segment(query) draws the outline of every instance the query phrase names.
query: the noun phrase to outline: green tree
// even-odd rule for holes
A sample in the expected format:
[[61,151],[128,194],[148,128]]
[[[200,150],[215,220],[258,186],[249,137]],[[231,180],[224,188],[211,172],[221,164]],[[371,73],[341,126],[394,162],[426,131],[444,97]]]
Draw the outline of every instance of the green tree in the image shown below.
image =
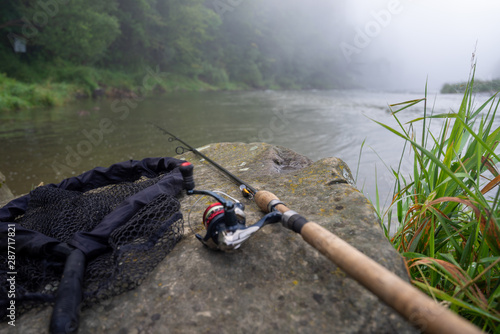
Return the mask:
[[207,41],[213,38],[215,30],[220,21],[214,12],[203,6],[203,0],[118,0],[118,11],[117,15],[122,33],[109,48],[106,58],[106,64],[118,64],[130,68],[139,67],[145,64],[158,65],[165,71],[194,75],[200,72],[202,60],[201,46]]
[[[257,88],[280,86],[284,88],[329,88],[338,86],[345,77],[339,47],[339,37],[335,35],[342,13],[338,9],[340,5],[329,0],[313,0],[306,2],[299,0],[254,0],[250,1],[206,0],[45,0],[29,1],[5,0],[0,16],[0,39],[0,70],[12,76],[23,79],[33,77],[33,69],[43,68],[44,64],[58,59],[78,65],[82,64],[122,70],[130,73],[141,69],[146,65],[159,67],[162,72],[185,75],[215,84],[226,84],[230,81]],[[13,34],[26,37],[28,41],[28,53],[23,55],[13,54],[11,43],[6,37]],[[38,73],[41,78],[48,75],[42,69]]]
[[168,69],[176,69],[183,74],[192,75],[198,75],[202,70],[202,66],[203,58],[202,47],[205,43],[214,39],[216,30],[220,23],[219,17],[211,10],[205,7],[203,0],[159,0],[156,8],[162,20],[154,34],[161,56],[163,57],[154,59],[162,63]]
[[101,58],[109,46],[120,33],[118,19],[113,15],[116,11],[116,1],[82,0],[73,0],[63,4],[52,0],[33,2],[22,2],[19,12],[24,23],[20,31],[22,35],[28,38],[30,45],[38,47],[48,58],[58,58],[80,64],[93,63]]
[[106,66],[113,66],[117,65],[124,68],[133,69],[146,63],[152,50],[149,50],[150,46],[154,45],[154,41],[150,38],[150,31],[154,29],[160,19],[153,7],[157,0],[117,0],[117,10],[116,15],[118,19],[121,33],[110,46],[103,61]]
[[20,36],[20,30],[24,23],[21,18],[20,11],[20,3],[13,1],[7,1],[4,3],[2,3],[2,9],[0,12],[0,52],[11,52],[12,50],[13,37],[16,35]]
[[[278,85],[284,88],[330,88],[338,85],[337,77],[333,74],[343,72],[340,67],[338,47],[339,37],[335,35],[338,19],[341,15],[338,4],[331,1],[315,0],[307,2],[294,0],[255,0],[240,2],[238,6],[214,8],[223,12],[223,23],[211,48],[206,48],[213,62],[228,72],[230,80],[242,82],[252,87],[257,87]],[[230,6],[230,2],[219,2]],[[211,5],[211,1],[207,1],[207,6]]]

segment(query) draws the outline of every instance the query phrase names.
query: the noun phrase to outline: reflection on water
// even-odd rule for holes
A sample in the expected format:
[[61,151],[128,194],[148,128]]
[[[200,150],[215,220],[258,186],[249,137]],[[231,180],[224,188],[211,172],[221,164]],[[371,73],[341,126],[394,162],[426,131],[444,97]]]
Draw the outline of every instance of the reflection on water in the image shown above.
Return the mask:
[[[315,160],[326,157],[336,156],[347,162],[357,180],[357,185],[370,199],[375,197],[375,169],[382,194],[388,196],[393,180],[386,166],[398,166],[403,142],[370,119],[396,126],[387,105],[423,97],[418,94],[404,94],[357,91],[259,91],[254,92],[224,92],[178,93],[136,101],[105,100],[81,101],[68,106],[43,110],[31,110],[0,115],[0,171],[6,175],[9,187],[16,194],[25,193],[41,182],[52,183],[98,166],[107,166],[113,163],[129,159],[140,159],[152,156],[175,156],[175,145],[148,123],[152,122],[163,126],[196,147],[215,142],[248,142],[261,141],[284,146]],[[439,95],[429,97],[429,106],[434,104],[435,114],[459,109],[461,95]],[[399,116],[406,121],[423,115],[423,104],[412,107]],[[431,131],[440,131],[438,121],[434,121]],[[365,142],[360,160],[360,147]]]

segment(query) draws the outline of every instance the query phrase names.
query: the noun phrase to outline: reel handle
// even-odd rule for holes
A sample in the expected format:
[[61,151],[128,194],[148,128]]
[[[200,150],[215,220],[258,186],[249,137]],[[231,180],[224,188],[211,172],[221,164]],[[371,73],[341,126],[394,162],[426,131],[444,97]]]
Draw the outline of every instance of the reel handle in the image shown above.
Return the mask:
[[284,226],[301,234],[304,240],[319,251],[354,279],[399,313],[413,325],[422,331],[428,333],[482,333],[479,329],[468,321],[439,304],[422,292],[361,252],[334,234],[314,222],[309,222],[303,217],[291,210],[273,194],[267,191],[258,191],[254,198],[258,206],[265,212],[275,209],[283,214],[282,222]]
[[179,167],[179,169],[183,177],[183,186],[186,191],[191,191],[195,188],[195,184],[194,180],[193,173],[194,166],[189,162],[183,162]]

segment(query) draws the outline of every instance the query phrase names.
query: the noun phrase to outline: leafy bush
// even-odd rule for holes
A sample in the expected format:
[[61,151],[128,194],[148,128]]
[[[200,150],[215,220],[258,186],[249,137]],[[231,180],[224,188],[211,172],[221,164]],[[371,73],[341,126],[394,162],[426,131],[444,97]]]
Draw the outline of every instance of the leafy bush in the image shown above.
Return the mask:
[[198,77],[202,81],[212,85],[222,87],[226,87],[229,82],[229,78],[227,72],[222,68],[218,68],[208,63],[203,63],[202,71]]

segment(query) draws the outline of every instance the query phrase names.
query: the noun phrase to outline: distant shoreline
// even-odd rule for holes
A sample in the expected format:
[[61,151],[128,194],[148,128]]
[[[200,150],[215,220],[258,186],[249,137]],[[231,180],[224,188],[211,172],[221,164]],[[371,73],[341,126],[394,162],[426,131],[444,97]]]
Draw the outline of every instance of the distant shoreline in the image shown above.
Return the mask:
[[[500,79],[496,79],[492,80],[485,80],[487,81],[479,80],[474,80],[473,92],[482,92],[495,93],[500,91]],[[440,92],[443,94],[453,94],[458,93],[463,94],[467,86],[468,82],[462,82],[458,83],[453,83],[451,84],[447,83],[443,85]]]

